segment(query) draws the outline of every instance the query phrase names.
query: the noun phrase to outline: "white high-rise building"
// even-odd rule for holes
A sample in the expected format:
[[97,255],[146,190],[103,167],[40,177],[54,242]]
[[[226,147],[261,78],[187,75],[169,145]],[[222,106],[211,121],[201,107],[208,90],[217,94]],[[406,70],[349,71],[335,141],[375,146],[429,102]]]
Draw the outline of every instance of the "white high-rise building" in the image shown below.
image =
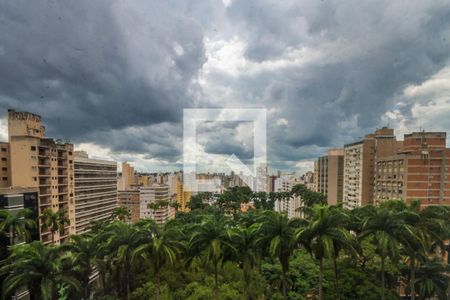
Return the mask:
[[149,187],[140,187],[140,219],[152,218],[158,224],[164,224],[168,220],[175,218],[175,208],[170,205],[171,202],[169,198],[169,186],[155,183]]
[[[296,196],[292,196],[291,198],[287,199],[282,199],[275,201],[275,205],[274,210],[278,212],[287,212],[288,218],[301,217],[301,212],[296,210],[302,206],[302,201],[300,197]],[[302,183],[301,176],[294,174],[288,175],[282,175],[275,180],[274,187],[274,192],[290,192],[295,185]]]

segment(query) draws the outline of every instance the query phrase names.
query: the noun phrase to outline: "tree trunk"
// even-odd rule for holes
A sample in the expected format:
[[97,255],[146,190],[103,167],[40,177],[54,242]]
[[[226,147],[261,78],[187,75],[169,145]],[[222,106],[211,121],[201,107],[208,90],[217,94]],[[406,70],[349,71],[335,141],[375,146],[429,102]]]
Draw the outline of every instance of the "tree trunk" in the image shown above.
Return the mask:
[[323,258],[320,258],[320,266],[319,283],[319,299],[322,300],[323,300]]
[[381,256],[381,284],[382,282],[381,291],[381,300],[385,300],[385,258],[384,254],[382,255]]
[[244,283],[245,283],[247,298],[249,300],[251,299],[250,294],[250,271],[247,263],[245,262],[244,261],[243,269]]
[[103,293],[105,296],[107,292],[106,289],[106,274],[102,274],[100,275],[101,277],[103,292]]
[[11,229],[10,238],[10,247],[12,247],[15,243],[15,232],[14,228]]
[[160,279],[159,272],[158,272],[154,275],[156,275],[156,300],[160,300]]
[[287,296],[287,287],[286,280],[287,282],[286,277],[286,272],[283,268],[282,281],[282,291],[284,299],[288,299]]
[[410,284],[411,296],[411,300],[415,300],[415,263],[415,257],[414,254],[411,258],[410,265]]
[[338,280],[338,276],[337,259],[335,254],[333,255],[334,273],[335,286],[336,298],[338,300],[340,300],[340,294]]
[[88,276],[84,283],[85,285],[84,290],[85,288],[85,293],[84,293],[85,295],[84,296],[86,300],[88,300],[90,297],[89,281],[89,276]]
[[219,264],[215,262],[214,265],[214,293],[217,298],[218,292],[218,265],[216,264]]
[[52,245],[56,244],[55,243],[55,240],[54,235],[55,237],[55,232],[53,231],[51,231],[52,241]]
[[130,275],[129,268],[128,264],[127,263],[126,279],[126,283],[127,295],[127,299],[129,300],[131,299],[130,282],[129,273]]

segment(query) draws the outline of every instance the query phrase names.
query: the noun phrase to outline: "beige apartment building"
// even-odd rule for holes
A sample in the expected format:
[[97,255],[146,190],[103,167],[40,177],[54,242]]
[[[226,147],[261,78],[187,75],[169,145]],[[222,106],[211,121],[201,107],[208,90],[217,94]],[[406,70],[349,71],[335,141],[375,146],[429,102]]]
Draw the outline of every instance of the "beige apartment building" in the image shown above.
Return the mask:
[[130,222],[132,223],[136,223],[140,218],[140,191],[138,190],[128,190],[126,191],[118,191],[118,206],[127,208],[130,212]]
[[342,203],[343,199],[343,187],[344,155],[344,149],[329,149],[327,155],[318,158],[314,163],[314,190],[317,192],[327,196],[327,201],[329,205],[335,205],[338,203]]
[[118,186],[119,190],[130,190],[133,185],[137,185],[138,182],[136,181],[135,174],[135,169],[130,164],[126,162],[122,162],[122,170],[121,175],[118,179]]
[[101,221],[110,218],[113,211],[117,206],[117,163],[112,161],[98,160],[89,158],[86,152],[82,151],[75,151],[74,160],[74,174],[75,196],[75,228],[76,234],[85,233],[89,228],[89,224],[93,221]]
[[375,160],[395,154],[402,143],[396,140],[393,129],[384,127],[375,131],[375,133],[366,135],[362,140],[344,146],[344,171],[343,194],[343,203],[345,208],[352,209],[360,206],[374,203],[373,199],[374,193],[374,180]]
[[344,165],[344,149],[329,149],[328,153],[327,168],[328,168],[327,173],[327,203],[330,205],[335,205],[339,203],[342,203],[343,199]]
[[[67,239],[69,235],[75,233],[75,218],[73,172],[73,145],[64,141],[45,138],[45,128],[41,122],[41,116],[26,112],[17,112],[13,110],[8,110],[9,171],[7,175],[10,185],[14,187],[38,188],[39,194],[39,214],[49,207],[55,211],[62,209],[66,210],[66,216],[70,221],[61,233],[57,232],[55,236],[55,243],[59,244]],[[40,230],[41,240],[45,243],[51,243],[51,235],[48,230],[44,231],[41,225]]]
[[404,147],[398,151],[395,155],[377,159],[375,167],[375,191],[374,196],[376,204],[392,199],[401,199],[409,203],[411,201],[415,199],[421,200],[423,206],[440,204],[441,205],[450,205],[450,173],[449,169],[450,149],[446,147],[446,132],[414,132],[404,136]]
[[184,212],[189,211],[188,205],[190,201],[191,196],[191,192],[184,189],[184,186],[182,182],[182,175],[180,174],[175,173],[170,175],[168,179],[169,193],[169,198],[174,199],[178,205],[178,210]]

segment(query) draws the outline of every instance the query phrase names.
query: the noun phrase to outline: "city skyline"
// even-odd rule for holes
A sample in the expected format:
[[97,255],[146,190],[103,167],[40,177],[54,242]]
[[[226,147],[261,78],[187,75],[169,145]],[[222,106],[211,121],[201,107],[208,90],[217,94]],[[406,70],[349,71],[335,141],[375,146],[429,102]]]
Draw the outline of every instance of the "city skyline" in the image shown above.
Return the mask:
[[[64,6],[48,1],[2,3],[0,37],[0,77],[0,141],[6,141],[6,112],[8,108],[36,113],[44,117],[48,135],[72,140],[77,150],[85,150],[94,158],[131,162],[140,171],[174,171],[182,168],[182,109],[187,108],[265,108],[268,113],[268,164],[270,169],[303,172],[313,169],[313,160],[319,155],[325,155],[327,150],[357,140],[377,128],[388,125],[394,129],[397,136],[416,131],[450,131],[447,115],[450,111],[448,96],[450,89],[450,24],[441,21],[450,16],[450,8],[442,2],[385,2],[381,11],[379,1],[356,6],[346,3],[292,1],[280,3],[229,0],[194,3],[145,2],[119,3],[81,1]],[[240,157],[247,157],[252,149],[246,124],[223,125],[213,123],[204,125],[203,149],[219,160],[233,153]]]

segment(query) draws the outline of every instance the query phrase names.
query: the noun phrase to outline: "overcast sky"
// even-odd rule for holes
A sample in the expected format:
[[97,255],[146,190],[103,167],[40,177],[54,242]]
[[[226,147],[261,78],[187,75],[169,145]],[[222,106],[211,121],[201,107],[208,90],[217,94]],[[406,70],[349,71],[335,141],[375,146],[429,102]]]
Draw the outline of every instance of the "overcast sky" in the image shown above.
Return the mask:
[[[400,138],[404,133],[421,129],[446,131],[450,130],[450,1],[331,1],[251,0],[183,1],[179,0],[111,1],[5,1],[0,2],[0,140],[6,140],[6,110],[10,108],[38,113],[43,117],[48,136],[70,139],[78,149],[87,150],[93,157],[133,162],[141,170],[152,171],[180,169],[182,160],[182,114],[184,108],[263,108],[267,109],[268,127],[267,137],[269,166],[273,169],[306,171],[314,158],[325,153],[328,147],[340,147],[386,124],[392,126]],[[201,125],[200,149],[214,161],[233,153],[240,157],[251,157],[253,149],[251,123],[213,123]]]

